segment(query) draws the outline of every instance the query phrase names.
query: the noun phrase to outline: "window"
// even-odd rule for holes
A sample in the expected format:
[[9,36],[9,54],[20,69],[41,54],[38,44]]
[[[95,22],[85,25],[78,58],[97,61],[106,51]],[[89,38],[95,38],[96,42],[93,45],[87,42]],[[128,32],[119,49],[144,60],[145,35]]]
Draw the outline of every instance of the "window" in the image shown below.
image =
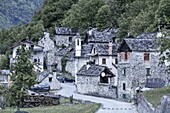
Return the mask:
[[125,52],[125,60],[128,60],[128,54],[129,53]]
[[49,82],[52,82],[52,77],[49,77]]
[[118,64],[118,58],[115,58],[115,64]]
[[95,51],[96,51],[94,47],[93,52],[95,55]]
[[79,45],[79,39],[77,39],[77,45]]
[[126,90],[126,85],[127,84],[123,83],[123,90]]
[[150,68],[146,68],[146,76],[151,76],[150,72]]
[[56,45],[56,40],[54,40],[54,45]]
[[96,60],[94,58],[93,62],[95,65]]
[[149,53],[144,53],[144,62],[150,61],[149,60],[149,55],[150,57]]
[[37,61],[37,59],[34,59],[35,64]]
[[125,77],[126,73],[126,68],[123,68],[122,72],[122,76],[123,74]]
[[100,83],[108,83],[108,77],[105,76],[105,77],[100,76]]
[[106,59],[104,58],[102,58],[102,64],[106,64]]
[[124,99],[126,99],[126,94],[123,94],[122,97]]
[[72,42],[72,37],[69,37],[69,42]]

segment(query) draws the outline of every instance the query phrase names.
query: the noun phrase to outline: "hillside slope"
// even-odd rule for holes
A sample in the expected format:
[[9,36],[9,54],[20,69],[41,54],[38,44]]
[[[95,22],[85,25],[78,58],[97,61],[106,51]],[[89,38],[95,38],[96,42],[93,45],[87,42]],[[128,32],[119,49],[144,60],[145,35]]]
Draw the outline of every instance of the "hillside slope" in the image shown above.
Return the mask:
[[18,24],[18,23],[22,23],[25,24],[29,22],[34,14],[34,11],[40,9],[42,5],[43,1],[44,0],[0,0],[0,28],[8,28]]

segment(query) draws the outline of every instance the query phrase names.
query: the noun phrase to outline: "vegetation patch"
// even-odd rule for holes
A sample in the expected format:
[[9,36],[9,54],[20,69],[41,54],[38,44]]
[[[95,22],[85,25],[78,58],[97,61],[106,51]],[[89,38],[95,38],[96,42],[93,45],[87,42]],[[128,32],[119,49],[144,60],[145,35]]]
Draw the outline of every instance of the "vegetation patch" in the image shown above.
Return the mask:
[[[60,103],[61,101],[61,104],[56,106],[49,106],[43,107],[27,108],[22,108],[21,111],[26,111],[30,113],[94,113],[100,108],[100,104],[85,104],[77,103],[74,99],[73,104],[69,102],[71,101],[69,99],[61,98]],[[3,113],[13,113],[17,110],[13,108],[8,108],[6,109],[5,109],[1,111],[0,112]]]
[[170,86],[167,86],[167,87],[155,89],[153,90],[146,91],[142,93],[147,100],[147,101],[153,105],[153,107],[157,107],[159,105],[161,98],[165,95],[170,94]]

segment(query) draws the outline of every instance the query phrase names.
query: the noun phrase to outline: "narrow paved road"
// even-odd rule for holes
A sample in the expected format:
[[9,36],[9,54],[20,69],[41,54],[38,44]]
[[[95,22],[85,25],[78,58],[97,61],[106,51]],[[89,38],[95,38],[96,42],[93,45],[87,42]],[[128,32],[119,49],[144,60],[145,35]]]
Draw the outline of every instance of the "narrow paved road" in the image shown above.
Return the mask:
[[70,83],[63,83],[65,84],[61,84],[62,88],[61,90],[56,93],[57,94],[59,94],[66,97],[69,97],[73,95],[73,98],[76,99],[84,100],[102,104],[102,107],[95,113],[137,113],[134,106],[130,103],[122,102],[111,99],[102,98],[98,97],[83,95],[75,93],[76,89],[74,84]]

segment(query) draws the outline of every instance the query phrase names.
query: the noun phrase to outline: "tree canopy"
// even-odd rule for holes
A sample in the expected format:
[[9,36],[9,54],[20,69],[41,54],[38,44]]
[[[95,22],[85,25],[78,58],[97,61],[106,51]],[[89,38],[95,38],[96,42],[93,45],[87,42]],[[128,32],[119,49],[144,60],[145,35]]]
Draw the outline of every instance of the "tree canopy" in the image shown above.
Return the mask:
[[36,76],[34,71],[33,70],[33,65],[30,60],[29,57],[30,59],[30,52],[23,47],[20,49],[18,49],[18,56],[15,63],[14,64],[12,71],[13,72],[11,77],[12,81],[12,84],[10,88],[11,101],[11,105],[12,105],[16,106],[15,105],[19,107],[21,101],[23,97],[27,94],[27,90],[33,85],[36,83]]

